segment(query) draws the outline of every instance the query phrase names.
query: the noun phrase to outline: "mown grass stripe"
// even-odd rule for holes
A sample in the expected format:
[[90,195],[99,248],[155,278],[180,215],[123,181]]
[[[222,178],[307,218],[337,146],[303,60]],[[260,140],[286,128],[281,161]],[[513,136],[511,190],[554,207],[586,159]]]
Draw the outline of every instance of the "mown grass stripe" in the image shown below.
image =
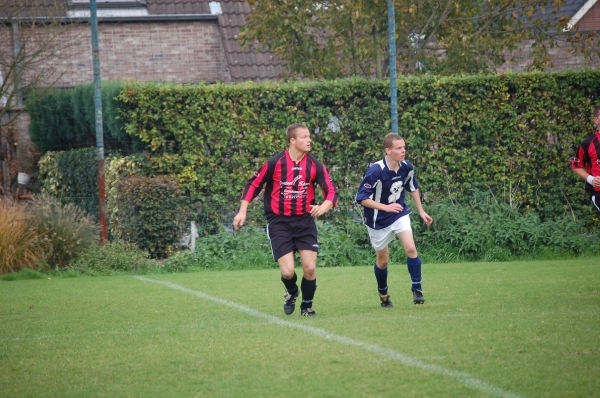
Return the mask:
[[491,395],[506,398],[519,398],[519,395],[492,385],[463,372],[459,372],[439,366],[426,363],[420,360],[386,348],[373,344],[366,343],[326,331],[326,330],[288,321],[282,319],[224,299],[208,295],[200,291],[196,291],[170,282],[157,280],[141,276],[133,276],[142,281],[159,284],[194,295],[205,300],[211,301],[237,310],[251,316],[264,319],[271,323],[297,329],[340,343],[361,348],[368,351],[378,354],[386,358],[391,359],[406,365],[419,368],[429,372],[446,376],[456,379],[469,387]]

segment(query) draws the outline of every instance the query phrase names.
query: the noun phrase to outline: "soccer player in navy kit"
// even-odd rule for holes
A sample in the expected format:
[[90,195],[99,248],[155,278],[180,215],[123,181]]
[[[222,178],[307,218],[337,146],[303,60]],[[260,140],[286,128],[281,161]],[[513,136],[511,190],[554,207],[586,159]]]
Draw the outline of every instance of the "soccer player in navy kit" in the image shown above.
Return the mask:
[[577,150],[576,157],[572,159],[572,170],[581,178],[585,181],[585,190],[590,196],[592,204],[600,215],[600,131],[598,130],[600,123],[600,104],[593,109],[592,115],[594,123],[595,131],[592,135],[588,136],[579,146]]
[[[242,193],[240,208],[233,221],[233,225],[236,230],[244,224],[249,203],[257,196],[265,184],[264,201],[264,212],[268,221],[267,232],[271,245],[273,257],[279,264],[281,272],[281,279],[287,291],[284,297],[284,311],[288,316],[294,312],[296,300],[300,293],[297,283],[297,276],[294,269],[294,252],[298,251],[303,270],[303,276],[300,288],[302,293],[301,316],[316,316],[312,307],[316,286],[316,262],[318,251],[317,231],[315,218],[323,215],[337,205],[338,193],[324,165],[308,153],[311,148],[310,132],[306,126],[301,124],[292,124],[285,130],[289,148],[270,158],[249,180]],[[316,205],[315,184],[321,187],[324,200],[320,205]]]
[[404,139],[395,133],[385,135],[384,142],[385,157],[371,166],[367,171],[356,195],[356,202],[364,206],[364,222],[367,228],[372,245],[376,252],[376,261],[374,265],[374,271],[378,287],[381,306],[385,308],[393,307],[388,291],[387,280],[389,256],[388,244],[398,237],[406,253],[408,270],[412,281],[413,303],[418,304],[423,304],[425,300],[423,295],[421,283],[421,261],[414,242],[409,215],[411,211],[405,201],[405,192],[409,192],[420,216],[427,226],[434,221],[423,209],[419,194],[417,181],[414,175],[413,166],[405,160],[406,148]]

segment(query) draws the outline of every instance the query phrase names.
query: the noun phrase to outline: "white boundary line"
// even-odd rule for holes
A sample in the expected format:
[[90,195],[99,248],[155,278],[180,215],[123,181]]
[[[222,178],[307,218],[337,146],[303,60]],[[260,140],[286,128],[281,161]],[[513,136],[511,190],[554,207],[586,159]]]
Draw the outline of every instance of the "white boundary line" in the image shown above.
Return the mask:
[[230,307],[251,316],[264,319],[271,323],[297,329],[340,343],[361,348],[368,351],[378,354],[386,358],[394,360],[406,365],[419,368],[429,372],[454,378],[469,387],[491,395],[506,398],[520,398],[520,396],[511,392],[492,385],[473,377],[466,373],[455,371],[436,365],[426,363],[420,360],[386,348],[373,344],[366,343],[328,332],[326,330],[288,321],[283,320],[277,317],[260,312],[251,308],[220,298],[210,296],[202,292],[193,290],[173,283],[148,278],[141,276],[133,276],[142,281],[164,285],[173,289],[194,295],[200,298]]

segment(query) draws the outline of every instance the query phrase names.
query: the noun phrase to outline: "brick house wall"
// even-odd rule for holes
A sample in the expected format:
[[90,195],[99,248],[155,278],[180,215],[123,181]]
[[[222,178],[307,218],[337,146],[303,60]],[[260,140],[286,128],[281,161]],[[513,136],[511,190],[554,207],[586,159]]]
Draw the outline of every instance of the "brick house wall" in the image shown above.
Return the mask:
[[[179,83],[217,82],[215,81],[229,82],[231,78],[221,39],[217,20],[210,21],[178,21],[101,23],[98,27],[99,57],[102,80],[124,80],[155,81]],[[58,87],[72,87],[82,83],[93,83],[93,67],[91,43],[91,30],[88,24],[81,24],[71,29],[68,34],[77,36],[77,44],[66,49],[61,64],[61,76],[56,85]]]
[[[98,34],[101,77],[102,81],[122,81],[128,79],[142,81],[155,81],[175,83],[228,82],[232,81],[217,18],[207,20],[169,21],[99,22]],[[40,70],[51,71],[44,76],[46,84],[52,84],[56,87],[73,87],[80,84],[93,82],[93,66],[91,42],[91,29],[89,23],[72,24],[60,36],[60,40],[66,43],[58,52],[39,65]],[[24,111],[13,123],[16,142],[15,150],[30,143],[28,129],[30,122],[29,115]],[[0,43],[4,54],[11,54],[13,44],[11,27],[0,24]],[[38,33],[44,35],[44,26],[40,25]],[[26,70],[23,79],[28,80]]]

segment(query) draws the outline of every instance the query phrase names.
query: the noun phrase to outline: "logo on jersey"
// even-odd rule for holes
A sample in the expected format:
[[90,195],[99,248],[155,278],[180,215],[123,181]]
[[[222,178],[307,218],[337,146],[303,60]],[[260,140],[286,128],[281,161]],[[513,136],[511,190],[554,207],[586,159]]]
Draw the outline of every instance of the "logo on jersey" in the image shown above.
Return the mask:
[[397,201],[400,197],[403,190],[403,185],[402,181],[398,181],[398,182],[393,183],[390,189],[390,195],[388,199],[388,203],[393,203]]
[[369,189],[373,188],[372,187],[370,184],[366,183],[364,185],[365,188]]
[[282,188],[281,195],[286,199],[303,199],[307,197],[307,190],[310,183],[303,180],[301,175],[297,175],[293,181],[280,181],[280,185]]
[[302,170],[302,167],[296,166],[294,168],[293,166],[291,170]]

